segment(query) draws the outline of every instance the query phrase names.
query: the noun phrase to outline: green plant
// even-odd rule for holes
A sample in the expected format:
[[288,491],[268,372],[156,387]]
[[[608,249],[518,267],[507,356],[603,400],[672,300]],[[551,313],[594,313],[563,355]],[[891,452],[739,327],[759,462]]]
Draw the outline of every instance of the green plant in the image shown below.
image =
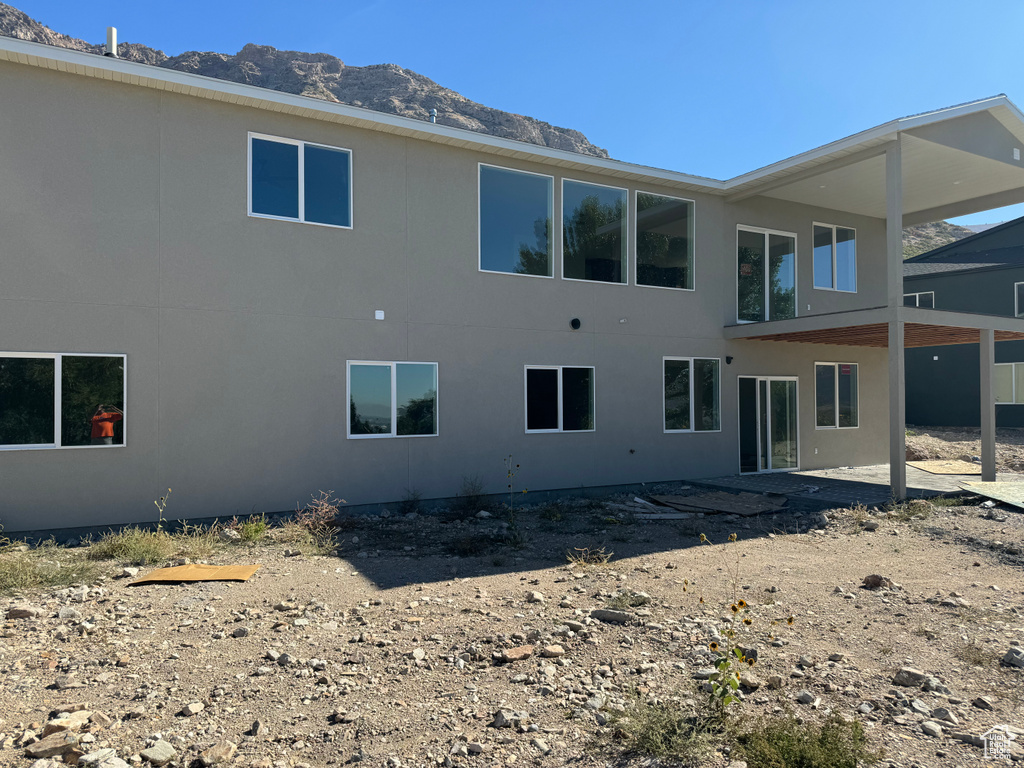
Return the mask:
[[732,756],[745,760],[750,768],[856,768],[877,763],[885,754],[881,751],[870,751],[862,724],[857,721],[847,722],[836,714],[819,724],[807,721],[801,722],[792,716],[758,720],[751,729],[738,735]]
[[173,537],[162,529],[148,530],[133,525],[116,531],[110,529],[99,541],[89,546],[88,558],[92,560],[114,560],[131,565],[145,566],[166,560],[176,552],[178,547]]
[[958,507],[965,505],[965,499],[960,496],[954,496],[950,497],[942,496],[937,496],[928,500],[932,506],[939,508]]
[[700,764],[711,755],[715,741],[721,737],[726,725],[725,721],[715,713],[701,712],[688,712],[679,701],[649,701],[634,693],[624,712],[611,715],[611,739],[627,752],[685,763],[689,765]]
[[640,607],[651,603],[651,599],[647,594],[633,592],[632,590],[626,589],[614,594],[606,600],[606,606],[613,609],[622,610]]
[[563,515],[561,510],[556,504],[548,504],[541,509],[538,516],[543,520],[550,522],[561,522],[563,519]]
[[161,532],[166,521],[165,511],[167,506],[167,502],[171,493],[171,488],[168,487],[167,494],[154,501],[154,503],[158,510],[157,530]]
[[93,582],[99,574],[99,566],[87,560],[78,552],[66,550],[50,540],[26,551],[10,549],[0,552],[0,595],[8,595],[34,588],[49,589]]
[[264,539],[267,535],[269,531],[269,526],[264,514],[254,515],[243,521],[233,520],[230,527],[237,531],[241,537],[241,541],[248,543],[256,543]]

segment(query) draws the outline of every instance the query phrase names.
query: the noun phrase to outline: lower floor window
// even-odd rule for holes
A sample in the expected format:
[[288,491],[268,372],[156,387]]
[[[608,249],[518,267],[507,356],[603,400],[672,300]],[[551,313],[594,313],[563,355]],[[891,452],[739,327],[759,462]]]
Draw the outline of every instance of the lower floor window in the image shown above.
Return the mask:
[[23,353],[0,352],[0,449],[23,448],[51,448],[124,445],[124,422],[126,359],[124,355],[102,355]]
[[437,436],[437,364],[404,362],[348,362],[349,421],[347,434],[352,438],[411,436]]
[[528,366],[525,370],[526,404],[526,432],[532,432],[594,431],[594,371],[592,367]]
[[720,431],[720,367],[718,359],[691,358],[663,358],[664,400],[664,431],[669,432]]
[[1024,404],[1024,363],[1006,363],[994,365],[995,404]]
[[858,401],[859,403],[857,364],[847,363],[815,363],[816,402],[816,428],[858,428]]

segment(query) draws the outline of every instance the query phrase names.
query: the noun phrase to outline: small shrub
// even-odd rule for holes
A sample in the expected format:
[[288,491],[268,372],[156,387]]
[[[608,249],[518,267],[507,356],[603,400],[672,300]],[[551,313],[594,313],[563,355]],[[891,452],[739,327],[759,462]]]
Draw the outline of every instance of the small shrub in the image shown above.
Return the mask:
[[282,533],[285,540],[297,545],[302,549],[310,549],[319,554],[326,554],[332,551],[337,524],[336,519],[340,513],[340,504],[346,504],[345,500],[335,498],[332,491],[321,491],[311,497],[311,501],[303,508],[298,508],[292,520],[282,528]]
[[480,556],[486,553],[493,548],[496,542],[493,536],[486,534],[469,534],[454,539],[449,542],[446,548],[449,554],[460,557],[465,557]]
[[978,645],[972,641],[957,646],[954,651],[954,655],[962,661],[975,667],[981,667],[990,666],[996,663],[999,658],[997,654]]
[[848,722],[837,716],[832,716],[819,725],[812,722],[799,722],[791,716],[758,721],[753,729],[739,735],[737,748],[731,756],[746,760],[750,768],[856,768],[877,763],[884,753],[869,751],[863,727],[858,721]]
[[548,504],[541,509],[539,513],[540,519],[550,522],[558,523],[562,521],[564,516],[560,508],[556,505],[552,504]]
[[608,563],[612,558],[615,553],[606,551],[605,547],[596,548],[586,547],[576,548],[566,553],[567,562],[572,566],[584,566],[603,565]]
[[653,703],[634,695],[632,702],[623,713],[614,715],[610,721],[612,737],[617,744],[628,753],[699,765],[711,755],[713,746],[724,730],[724,721],[720,718],[699,713],[689,713],[683,709],[678,701]]
[[179,549],[173,537],[164,530],[147,530],[134,525],[117,531],[111,530],[89,548],[88,558],[92,560],[113,560],[130,565],[146,566],[167,560]]
[[50,589],[93,582],[99,573],[99,566],[87,560],[79,553],[72,553],[58,546],[51,540],[25,552],[14,550],[0,552],[0,595],[8,595],[35,588]]
[[632,590],[626,589],[614,594],[606,600],[606,607],[618,610],[625,610],[631,608],[637,608],[651,603],[651,599],[647,594],[633,592]]
[[484,485],[479,475],[463,476],[461,487],[455,498],[452,510],[463,516],[473,515],[489,506],[484,494]]
[[256,543],[264,539],[268,535],[269,527],[265,515],[261,514],[259,515],[251,515],[247,520],[235,522],[232,526],[239,534],[242,542],[251,543]]
[[965,505],[965,499],[960,496],[944,497],[946,496],[938,496],[928,500],[934,507],[938,508],[959,507]]
[[417,489],[406,489],[405,493],[399,504],[398,511],[402,514],[412,514],[419,513],[421,506],[422,492]]
[[528,538],[524,531],[513,523],[505,532],[501,539],[502,544],[514,550],[520,550],[525,548],[528,543]]

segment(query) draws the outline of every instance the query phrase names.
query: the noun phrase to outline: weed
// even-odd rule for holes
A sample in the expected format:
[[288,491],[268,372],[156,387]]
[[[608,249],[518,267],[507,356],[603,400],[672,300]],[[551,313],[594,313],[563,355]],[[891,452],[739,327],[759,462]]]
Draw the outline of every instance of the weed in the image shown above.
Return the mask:
[[725,722],[719,717],[705,713],[688,713],[677,701],[651,702],[634,694],[624,713],[613,715],[610,722],[612,738],[627,752],[691,764],[700,764],[711,755],[715,741],[721,736]]
[[[510,518],[514,515],[514,503],[515,496],[514,483],[514,479],[519,472],[520,468],[519,464],[513,462],[513,457],[511,453],[503,460],[506,468],[506,478],[508,481],[507,487],[509,494],[509,502],[508,506]],[[521,493],[526,494],[528,489],[523,488]]]
[[957,646],[954,650],[954,655],[962,661],[976,667],[981,667],[990,666],[996,663],[999,658],[997,654],[978,645],[974,641],[970,641]]
[[860,524],[866,521],[871,517],[867,507],[863,504],[858,502],[855,506],[850,509],[851,516],[854,522]]
[[145,566],[165,561],[173,555],[178,548],[173,537],[163,529],[147,530],[134,525],[117,531],[109,530],[100,540],[89,547],[88,558],[92,560],[112,560],[131,565]]
[[557,505],[549,504],[542,508],[539,513],[539,517],[543,520],[550,522],[561,522],[564,516],[561,510]]
[[456,495],[454,510],[463,515],[471,515],[489,506],[484,495],[484,485],[479,475],[463,476],[461,489]]
[[503,544],[513,549],[518,550],[524,549],[528,543],[528,538],[525,533],[513,523],[506,531],[501,540]]
[[466,557],[481,556],[491,549],[496,543],[494,537],[488,534],[469,534],[454,539],[449,542],[446,548],[449,553],[455,556],[462,557]]
[[229,526],[238,532],[242,542],[249,543],[256,543],[261,541],[268,535],[269,525],[264,514],[256,515],[250,515],[247,520],[241,521],[234,518]]
[[891,501],[885,508],[887,518],[896,520],[902,522],[908,522],[915,519],[926,519],[932,515],[932,506],[930,502],[919,499],[911,499],[904,501]]
[[905,435],[908,437],[916,436],[919,434],[916,430],[908,428],[905,431]]
[[167,494],[154,501],[154,503],[158,510],[157,530],[161,532],[166,521],[166,517],[165,513],[167,505],[167,501],[171,493],[171,488],[168,487]]
[[414,514],[420,511],[422,496],[422,492],[417,489],[406,489],[405,494],[399,504],[398,511],[402,514]]
[[620,610],[625,610],[629,608],[635,608],[650,604],[651,600],[650,596],[645,593],[637,593],[627,589],[616,593],[606,600],[606,604],[608,608]]
[[960,496],[954,496],[950,497],[942,496],[938,496],[927,500],[935,507],[940,508],[959,507],[965,505],[965,499]]
[[567,561],[570,566],[582,566],[603,565],[608,563],[612,558],[615,553],[606,551],[605,547],[596,548],[586,547],[581,548],[575,548],[571,551],[566,553]]
[[327,554],[333,549],[337,518],[341,504],[346,504],[345,500],[334,498],[333,491],[321,491],[316,495],[312,495],[311,500],[304,509],[298,507],[290,525],[286,524],[283,529],[285,539],[297,544],[301,548],[308,547],[319,554]]
[[738,746],[731,755],[745,760],[753,768],[856,768],[877,763],[884,753],[869,751],[863,726],[857,721],[847,722],[835,714],[820,724],[799,721],[794,717],[774,718],[757,721],[754,728],[738,735]]
[[99,566],[85,559],[81,554],[63,549],[51,540],[25,552],[14,550],[0,552],[0,595],[8,595],[34,588],[49,589],[93,582],[99,573]]

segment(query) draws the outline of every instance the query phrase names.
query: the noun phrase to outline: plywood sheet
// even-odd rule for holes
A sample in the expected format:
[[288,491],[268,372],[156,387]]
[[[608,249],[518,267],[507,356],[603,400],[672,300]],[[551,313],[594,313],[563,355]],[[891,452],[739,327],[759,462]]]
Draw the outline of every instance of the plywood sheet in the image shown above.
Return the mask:
[[1024,509],[1024,482],[998,482],[965,481],[960,484],[961,488],[998,501],[1002,502]]
[[686,496],[673,495],[653,496],[649,498],[655,502],[682,512],[720,512],[747,516],[777,511],[785,506],[788,500],[783,496],[742,492],[737,494],[719,491]]
[[156,569],[145,576],[132,582],[131,586],[150,583],[173,583],[207,581],[247,581],[261,566],[255,565],[219,566],[195,564]]
[[975,463],[961,460],[923,460],[919,461],[906,461],[907,465],[934,474],[947,475],[981,475],[982,471],[981,466]]

